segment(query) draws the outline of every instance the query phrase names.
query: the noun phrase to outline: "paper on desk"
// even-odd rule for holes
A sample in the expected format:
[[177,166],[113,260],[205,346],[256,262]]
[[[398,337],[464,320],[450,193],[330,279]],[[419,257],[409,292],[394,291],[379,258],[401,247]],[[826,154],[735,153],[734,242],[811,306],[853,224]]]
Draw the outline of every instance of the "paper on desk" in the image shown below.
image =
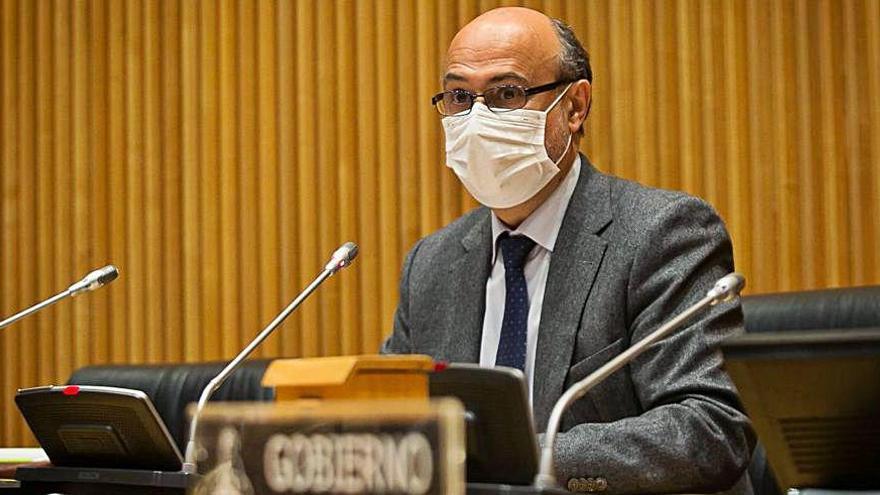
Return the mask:
[[49,460],[45,452],[42,448],[0,448],[0,464],[20,464],[36,462],[45,462]]

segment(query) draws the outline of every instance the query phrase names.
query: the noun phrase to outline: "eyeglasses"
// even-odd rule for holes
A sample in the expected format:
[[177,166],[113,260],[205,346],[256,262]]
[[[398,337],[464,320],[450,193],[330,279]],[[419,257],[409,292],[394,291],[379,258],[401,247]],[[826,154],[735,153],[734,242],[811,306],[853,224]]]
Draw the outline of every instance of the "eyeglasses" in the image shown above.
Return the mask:
[[516,85],[504,85],[490,88],[482,93],[475,93],[462,89],[455,89],[439,93],[432,97],[432,104],[442,116],[463,116],[469,114],[474,103],[478,97],[482,97],[487,107],[493,112],[500,113],[519,109],[524,107],[531,96],[552,90],[571,81],[559,80],[551,83],[531,88],[527,88]]

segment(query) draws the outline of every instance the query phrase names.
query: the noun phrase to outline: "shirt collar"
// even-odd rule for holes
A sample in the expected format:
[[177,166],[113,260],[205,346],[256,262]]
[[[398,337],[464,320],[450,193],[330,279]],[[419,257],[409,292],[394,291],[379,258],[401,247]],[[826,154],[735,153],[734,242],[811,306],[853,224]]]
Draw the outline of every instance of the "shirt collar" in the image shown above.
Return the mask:
[[512,235],[526,235],[544,249],[550,252],[554,250],[555,244],[569,203],[577,184],[581,167],[581,156],[577,154],[572,168],[554,192],[528,217],[521,223],[517,229],[512,230],[497,217],[493,211],[491,215],[493,243],[492,259],[493,265],[496,259],[498,238],[503,232],[508,232]]

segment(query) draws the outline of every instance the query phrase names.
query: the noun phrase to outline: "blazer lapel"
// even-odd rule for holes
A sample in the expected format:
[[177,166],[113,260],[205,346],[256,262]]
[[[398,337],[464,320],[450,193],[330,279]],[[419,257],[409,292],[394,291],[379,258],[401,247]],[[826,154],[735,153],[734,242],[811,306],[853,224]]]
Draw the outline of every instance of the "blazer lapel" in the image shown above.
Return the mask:
[[451,288],[455,293],[450,300],[456,301],[450,320],[450,326],[445,333],[447,337],[444,347],[444,354],[449,361],[479,363],[483,321],[485,310],[485,297],[486,283],[490,273],[491,241],[491,226],[489,213],[486,209],[478,221],[461,240],[463,254],[449,266]]
[[592,287],[606,248],[606,242],[597,235],[611,220],[609,183],[606,177],[594,169],[582,154],[581,168],[579,180],[568,206],[551,259],[542,308],[536,355],[533,397],[533,407],[536,430],[543,432],[554,404],[563,391],[564,381],[570,365],[576,337],[584,306]]

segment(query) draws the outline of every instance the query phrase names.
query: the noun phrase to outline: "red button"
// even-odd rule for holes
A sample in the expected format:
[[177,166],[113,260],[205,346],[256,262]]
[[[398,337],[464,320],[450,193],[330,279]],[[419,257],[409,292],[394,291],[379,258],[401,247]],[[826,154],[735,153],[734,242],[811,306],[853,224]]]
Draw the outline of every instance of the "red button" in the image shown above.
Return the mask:
[[79,386],[72,385],[64,388],[62,392],[64,395],[71,396],[75,396],[79,394],[80,388]]

